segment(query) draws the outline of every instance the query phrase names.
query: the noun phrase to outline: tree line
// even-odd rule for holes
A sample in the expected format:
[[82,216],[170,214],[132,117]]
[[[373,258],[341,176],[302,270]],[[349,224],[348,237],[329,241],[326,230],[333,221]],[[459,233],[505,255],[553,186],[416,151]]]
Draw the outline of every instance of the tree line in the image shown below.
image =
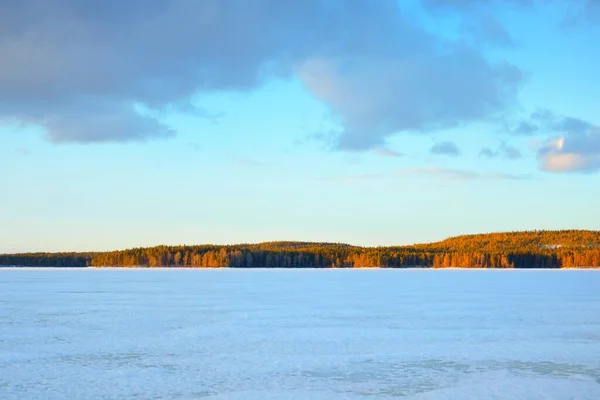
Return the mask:
[[363,247],[332,243],[274,242],[222,246],[214,245],[182,246],[161,246],[104,252],[82,253],[33,253],[0,255],[0,265],[9,266],[102,267],[143,267],[240,268],[367,268],[385,267],[398,268],[416,267],[439,268],[459,267],[468,268],[551,268],[600,267],[600,231],[567,230],[563,231],[537,231],[497,233],[459,236],[433,243],[404,246],[380,247]]

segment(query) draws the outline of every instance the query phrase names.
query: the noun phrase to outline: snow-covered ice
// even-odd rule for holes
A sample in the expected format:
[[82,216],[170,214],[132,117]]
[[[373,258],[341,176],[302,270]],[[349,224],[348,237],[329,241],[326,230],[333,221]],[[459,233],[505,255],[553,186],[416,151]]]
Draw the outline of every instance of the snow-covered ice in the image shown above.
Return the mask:
[[0,269],[0,399],[361,399],[600,399],[600,271],[364,270],[139,270],[87,269],[83,270]]

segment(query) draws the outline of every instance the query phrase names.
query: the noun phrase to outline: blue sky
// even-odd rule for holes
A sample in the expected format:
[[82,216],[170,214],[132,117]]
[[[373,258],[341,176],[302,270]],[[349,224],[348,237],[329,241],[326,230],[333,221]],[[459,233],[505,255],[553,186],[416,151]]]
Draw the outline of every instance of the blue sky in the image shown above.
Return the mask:
[[457,0],[365,1],[310,0],[299,2],[215,0],[192,2],[181,0],[121,1],[28,0],[0,4],[0,252],[114,249],[164,244],[235,243],[274,240],[334,241],[363,245],[389,245],[433,241],[457,234],[530,229],[600,229],[600,77],[600,2],[593,0],[561,0],[461,1]]

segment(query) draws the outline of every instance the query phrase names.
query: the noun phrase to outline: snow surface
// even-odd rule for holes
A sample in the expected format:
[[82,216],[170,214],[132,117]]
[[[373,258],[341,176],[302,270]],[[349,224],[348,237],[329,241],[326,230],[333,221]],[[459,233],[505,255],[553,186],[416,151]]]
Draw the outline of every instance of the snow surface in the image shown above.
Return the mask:
[[338,270],[124,270],[83,269],[79,270],[0,269],[0,399],[287,399],[600,399],[600,271]]

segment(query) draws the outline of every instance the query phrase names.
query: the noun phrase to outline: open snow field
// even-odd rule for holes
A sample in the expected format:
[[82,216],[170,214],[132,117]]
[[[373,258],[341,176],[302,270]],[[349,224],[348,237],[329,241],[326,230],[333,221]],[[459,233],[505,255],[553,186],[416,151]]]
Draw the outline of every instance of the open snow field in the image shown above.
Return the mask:
[[0,269],[0,399],[367,399],[600,399],[600,271],[512,270],[177,270],[106,270]]

